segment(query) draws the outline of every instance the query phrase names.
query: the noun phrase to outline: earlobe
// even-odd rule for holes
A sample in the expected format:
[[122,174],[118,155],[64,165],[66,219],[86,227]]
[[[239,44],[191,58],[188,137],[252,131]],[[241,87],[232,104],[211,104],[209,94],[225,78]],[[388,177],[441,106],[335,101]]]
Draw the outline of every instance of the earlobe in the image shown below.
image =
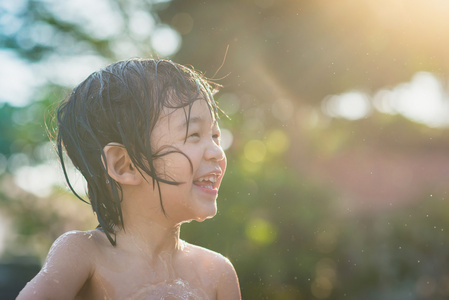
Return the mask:
[[134,165],[131,160],[125,147],[118,143],[108,143],[103,149],[105,155],[106,161],[105,165],[107,169],[108,175],[112,178],[117,182],[121,184],[134,185],[138,185],[141,181],[142,178],[140,173]]

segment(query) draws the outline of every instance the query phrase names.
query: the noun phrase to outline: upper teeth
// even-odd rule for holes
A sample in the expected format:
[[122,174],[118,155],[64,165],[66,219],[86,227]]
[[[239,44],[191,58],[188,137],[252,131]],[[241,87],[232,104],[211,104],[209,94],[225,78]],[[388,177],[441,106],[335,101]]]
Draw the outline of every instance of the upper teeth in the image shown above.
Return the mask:
[[202,177],[197,180],[199,181],[209,181],[215,183],[217,180],[216,176],[209,176],[205,177]]

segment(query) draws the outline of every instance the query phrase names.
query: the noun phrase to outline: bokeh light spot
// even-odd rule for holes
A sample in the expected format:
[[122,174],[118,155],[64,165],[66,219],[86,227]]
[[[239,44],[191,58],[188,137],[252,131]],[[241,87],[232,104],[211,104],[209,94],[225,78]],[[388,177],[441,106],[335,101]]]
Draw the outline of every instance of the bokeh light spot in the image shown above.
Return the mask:
[[135,11],[130,18],[129,28],[131,33],[133,37],[139,40],[144,40],[149,38],[155,26],[155,21],[153,17],[148,13],[144,11]]
[[169,26],[165,25],[161,25],[155,29],[151,38],[151,42],[154,49],[158,54],[164,57],[170,56],[176,53],[179,49],[181,45],[182,40],[180,34]]
[[401,114],[414,121],[423,123],[434,127],[445,126],[449,126],[449,102],[445,91],[440,81],[436,77],[429,73],[425,72],[418,72],[409,83],[403,83],[395,87],[387,98],[388,104],[394,111]]
[[225,93],[221,95],[220,96],[218,100],[220,108],[228,115],[232,115],[238,112],[240,108],[240,103],[239,99],[235,94],[231,93]]
[[250,176],[254,175],[261,172],[262,169],[260,164],[252,162],[245,158],[241,160],[240,164],[239,164],[243,173]]
[[245,232],[248,238],[257,243],[265,245],[270,244],[276,239],[277,233],[276,229],[273,224],[263,219],[259,218],[252,219],[247,225]]
[[324,299],[328,298],[331,294],[333,287],[333,285],[331,281],[326,277],[319,277],[314,280],[314,281],[311,286],[311,289],[312,295],[318,299]]
[[275,154],[281,154],[285,152],[288,148],[290,143],[290,141],[287,135],[284,131],[280,130],[272,130],[268,135],[266,141],[266,147],[269,152]]
[[233,142],[233,136],[232,132],[226,129],[222,128],[221,131],[221,145],[224,151],[230,148]]
[[366,117],[370,113],[371,109],[371,105],[367,96],[363,93],[354,91],[338,95],[333,95],[328,97],[324,100],[323,107],[323,111],[328,115],[332,117],[338,117],[345,118],[351,120],[357,120]]
[[246,143],[246,144],[244,148],[244,154],[246,159],[254,163],[259,163],[263,161],[265,159],[267,150],[265,145],[262,141],[258,140],[251,140]]
[[51,13],[69,24],[79,24],[92,36],[99,39],[105,39],[114,37],[121,33],[125,25],[121,14],[111,2],[107,0],[92,1],[88,0],[68,0],[64,1],[40,1]]
[[33,76],[33,72],[25,62],[19,59],[19,58],[14,52],[2,49],[0,52],[0,62],[2,66],[0,69],[0,92],[0,99],[4,102],[9,102],[16,106],[22,106],[28,103],[29,100],[33,93],[33,90],[39,85],[40,79]]
[[329,279],[329,281],[334,282],[336,279],[336,269],[337,267],[336,262],[329,258],[324,258],[319,261],[318,262],[315,267],[316,271],[317,277],[325,277]]

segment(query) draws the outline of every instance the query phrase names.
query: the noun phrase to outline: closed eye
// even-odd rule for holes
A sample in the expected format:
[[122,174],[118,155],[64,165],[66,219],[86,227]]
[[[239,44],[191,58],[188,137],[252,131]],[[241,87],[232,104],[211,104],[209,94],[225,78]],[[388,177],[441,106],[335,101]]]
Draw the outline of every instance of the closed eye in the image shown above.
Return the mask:
[[200,137],[199,133],[193,133],[189,135],[188,138],[199,138]]
[[219,134],[215,134],[212,136],[214,140],[215,140],[217,145],[220,145],[221,139],[221,135]]

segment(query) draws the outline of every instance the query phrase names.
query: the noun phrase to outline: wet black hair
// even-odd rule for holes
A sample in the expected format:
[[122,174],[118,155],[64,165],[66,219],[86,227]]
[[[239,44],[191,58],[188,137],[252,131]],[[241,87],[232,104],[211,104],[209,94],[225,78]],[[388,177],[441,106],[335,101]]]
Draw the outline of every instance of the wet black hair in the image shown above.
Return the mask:
[[[219,109],[214,100],[213,94],[218,85],[212,83],[201,74],[192,69],[167,60],[143,59],[131,59],[112,64],[92,74],[75,88],[69,96],[60,105],[57,111],[58,131],[56,141],[57,151],[64,175],[71,191],[81,200],[90,204],[97,217],[100,227],[105,233],[112,245],[116,245],[115,233],[118,228],[125,228],[121,208],[121,186],[108,175],[103,148],[110,142],[117,142],[125,147],[132,162],[141,171],[151,176],[153,186],[158,186],[162,183],[177,185],[182,183],[172,180],[155,169],[154,159],[173,153],[181,153],[190,161],[188,157],[176,148],[168,146],[155,150],[151,143],[151,134],[164,108],[185,108],[186,121],[190,118],[190,110],[195,100],[204,99],[208,104],[211,112],[217,120]],[[64,149],[74,166],[81,172],[87,182],[87,201],[76,192],[69,179],[63,153]],[[159,187],[160,207],[165,214]]]

